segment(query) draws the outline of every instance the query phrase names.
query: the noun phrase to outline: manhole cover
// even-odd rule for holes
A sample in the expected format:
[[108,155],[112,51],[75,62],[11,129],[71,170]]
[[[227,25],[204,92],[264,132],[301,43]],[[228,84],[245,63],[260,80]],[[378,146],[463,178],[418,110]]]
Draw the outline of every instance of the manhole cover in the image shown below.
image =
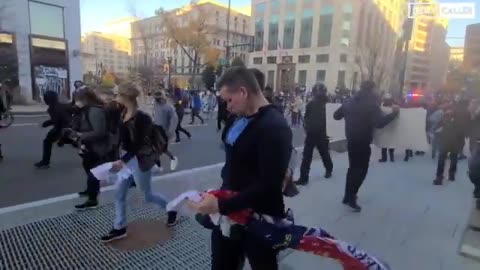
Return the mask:
[[159,220],[149,219],[147,220],[140,220],[134,221],[128,224],[128,230],[127,228],[128,237],[126,238],[111,242],[108,245],[114,248],[124,251],[136,251],[154,247],[154,246],[163,244],[172,237],[172,231],[166,227],[165,223]]

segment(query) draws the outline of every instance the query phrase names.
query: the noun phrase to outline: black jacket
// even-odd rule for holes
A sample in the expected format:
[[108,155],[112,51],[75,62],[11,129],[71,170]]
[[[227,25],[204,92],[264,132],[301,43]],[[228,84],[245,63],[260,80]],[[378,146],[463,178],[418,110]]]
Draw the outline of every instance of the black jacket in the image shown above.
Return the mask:
[[137,157],[140,169],[143,171],[147,171],[151,168],[151,164],[148,164],[142,155],[141,151],[144,147],[148,145],[147,138],[152,132],[153,127],[153,123],[151,117],[142,111],[138,111],[134,117],[125,122],[120,125],[120,139],[122,148],[126,153],[120,159],[125,163],[129,162],[132,158]]
[[44,101],[48,107],[47,112],[50,117],[50,119],[42,123],[43,127],[53,126],[53,128],[58,129],[66,128],[70,126],[72,121],[71,106],[70,104],[66,104],[58,102],[58,96],[56,92],[51,91],[47,91],[44,95]]
[[304,119],[305,126],[305,130],[307,134],[322,138],[327,138],[326,117],[326,106],[327,98],[319,96],[314,98],[307,104]]
[[469,129],[471,122],[470,118],[470,114],[468,111],[468,104],[463,104],[462,103],[453,105],[452,112],[445,114],[441,122],[442,128],[439,139],[440,145],[441,150],[447,152],[460,153],[464,147],[465,139],[468,135]]
[[383,128],[393,120],[394,120],[398,113],[394,112],[385,115],[382,111],[379,105],[377,96],[370,91],[360,90],[357,94],[342,105],[334,114],[334,119],[337,120],[345,119],[345,132],[348,143],[359,144],[371,144],[373,139],[373,133],[375,128]]
[[[284,217],[284,204],[282,190],[282,184],[290,159],[292,144],[292,132],[281,112],[274,105],[268,105],[260,109],[258,113],[252,116],[250,122],[238,138],[233,146],[225,143],[226,161],[222,171],[222,189],[236,191],[240,193],[231,199],[219,201],[220,214],[225,215],[243,209],[250,208],[259,213],[280,217]],[[222,135],[224,142],[228,132],[234,121],[229,121]]]

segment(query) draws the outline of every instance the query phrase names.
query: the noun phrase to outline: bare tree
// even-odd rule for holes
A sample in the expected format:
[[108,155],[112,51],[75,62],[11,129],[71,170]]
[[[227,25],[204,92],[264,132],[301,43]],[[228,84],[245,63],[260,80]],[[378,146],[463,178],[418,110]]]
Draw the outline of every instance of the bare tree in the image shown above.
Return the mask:
[[387,63],[389,63],[388,58],[392,56],[388,52],[387,55],[382,54],[383,46],[382,41],[380,35],[376,35],[376,37],[371,41],[371,45],[367,47],[361,48],[357,48],[356,56],[355,61],[359,68],[362,81],[368,80],[373,81],[382,91],[386,87],[388,87],[388,83],[390,79],[391,73],[391,66]]

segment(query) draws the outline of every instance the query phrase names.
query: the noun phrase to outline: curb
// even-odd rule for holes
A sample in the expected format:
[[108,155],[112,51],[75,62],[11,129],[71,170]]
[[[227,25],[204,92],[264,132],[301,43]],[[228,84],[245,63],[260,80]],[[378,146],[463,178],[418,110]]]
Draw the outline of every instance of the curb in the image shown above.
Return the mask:
[[469,219],[461,240],[459,249],[459,253],[463,256],[480,262],[480,231],[475,229],[480,222],[480,211],[476,210],[476,208],[472,207]]
[[47,116],[48,114],[44,111],[14,111],[13,114],[15,116]]

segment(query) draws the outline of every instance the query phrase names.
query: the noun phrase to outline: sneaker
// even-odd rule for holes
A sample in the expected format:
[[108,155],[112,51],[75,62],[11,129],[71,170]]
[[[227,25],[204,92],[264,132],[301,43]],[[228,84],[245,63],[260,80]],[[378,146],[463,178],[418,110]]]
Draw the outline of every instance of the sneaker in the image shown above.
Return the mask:
[[455,176],[453,175],[449,176],[449,179],[448,180],[452,182],[456,181],[455,180]]
[[330,171],[326,171],[325,176],[323,176],[327,179],[331,178],[332,176],[332,172]]
[[443,183],[443,179],[442,177],[438,177],[433,181],[433,185],[442,185]]
[[181,141],[178,137],[175,141],[176,143],[180,143]]
[[49,162],[41,161],[34,164],[34,166],[38,169],[47,169],[51,166],[49,166]]
[[84,191],[78,192],[78,195],[81,197],[87,197],[88,196],[88,192],[86,190]]
[[96,201],[91,200],[87,200],[85,203],[74,206],[77,211],[81,211],[90,210],[98,208],[98,202]]
[[347,202],[346,205],[350,207],[353,211],[354,212],[361,212],[362,208],[358,205],[356,201],[349,201],[351,202]]
[[166,214],[168,215],[167,222],[167,227],[172,227],[176,225],[177,223],[177,212],[175,211],[171,211]]
[[170,170],[172,171],[176,170],[176,169],[178,165],[178,157],[175,157],[171,160],[170,165]]
[[378,162],[383,163],[387,162],[387,160],[382,158],[381,160],[380,158]]
[[106,243],[116,240],[122,239],[127,237],[127,233],[126,228],[123,228],[123,229],[116,230],[118,229],[113,229],[106,235],[102,237],[101,238],[101,242]]
[[304,186],[308,184],[308,180],[305,179],[305,178],[301,178],[293,183],[296,185],[303,186]]

